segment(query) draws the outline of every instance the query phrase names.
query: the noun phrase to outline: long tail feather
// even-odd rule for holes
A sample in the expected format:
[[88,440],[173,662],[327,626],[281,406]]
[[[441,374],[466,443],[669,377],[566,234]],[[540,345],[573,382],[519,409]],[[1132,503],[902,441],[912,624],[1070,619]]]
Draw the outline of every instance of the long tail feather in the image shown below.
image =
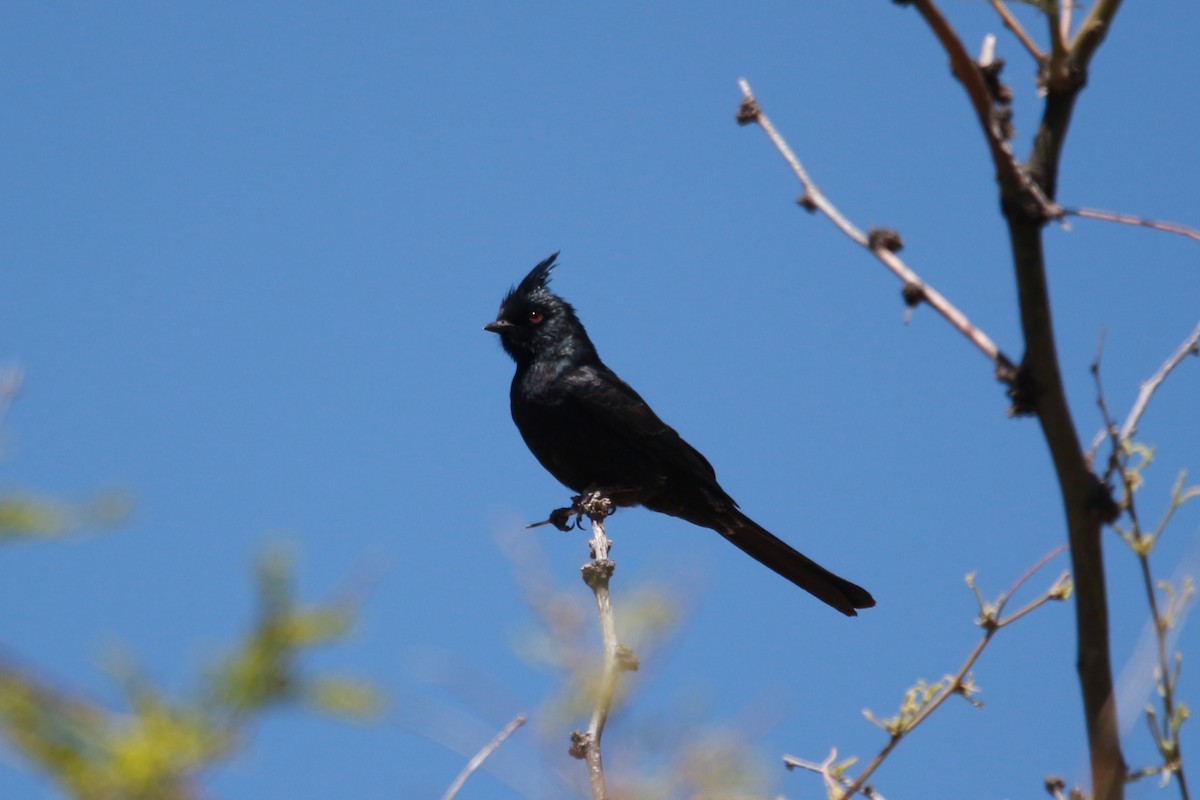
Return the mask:
[[876,602],[868,591],[822,567],[764,529],[739,511],[733,511],[722,519],[721,526],[715,529],[737,547],[757,561],[847,616],[857,616],[856,609],[872,608]]

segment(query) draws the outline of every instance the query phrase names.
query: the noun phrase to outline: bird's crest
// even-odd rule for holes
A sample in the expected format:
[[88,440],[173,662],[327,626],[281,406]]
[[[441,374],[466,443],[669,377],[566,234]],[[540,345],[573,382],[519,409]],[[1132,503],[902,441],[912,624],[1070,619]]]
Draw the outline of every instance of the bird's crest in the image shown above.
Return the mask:
[[541,292],[548,291],[547,287],[550,280],[550,272],[556,265],[556,259],[559,254],[557,251],[535,266],[519,284],[511,289],[506,297],[505,302],[514,297],[532,297]]

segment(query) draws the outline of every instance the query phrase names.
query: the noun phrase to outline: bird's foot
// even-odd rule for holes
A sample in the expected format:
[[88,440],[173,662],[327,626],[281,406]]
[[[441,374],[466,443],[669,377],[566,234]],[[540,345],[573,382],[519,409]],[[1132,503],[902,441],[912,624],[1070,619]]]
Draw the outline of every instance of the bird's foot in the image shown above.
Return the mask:
[[617,505],[613,498],[615,494],[614,490],[593,487],[585,491],[583,495],[573,498],[573,508],[579,509],[579,515],[585,515],[592,519],[602,519],[615,513]]
[[549,524],[561,531],[568,531],[580,527],[584,512],[576,503],[571,507],[552,510],[548,519],[526,526],[531,529]]
[[547,519],[527,526],[527,528],[534,528],[549,524],[563,532],[582,527],[582,518],[586,515],[590,519],[601,519],[615,513],[617,506],[610,498],[612,494],[609,490],[590,488],[581,495],[572,496],[572,506],[553,510]]

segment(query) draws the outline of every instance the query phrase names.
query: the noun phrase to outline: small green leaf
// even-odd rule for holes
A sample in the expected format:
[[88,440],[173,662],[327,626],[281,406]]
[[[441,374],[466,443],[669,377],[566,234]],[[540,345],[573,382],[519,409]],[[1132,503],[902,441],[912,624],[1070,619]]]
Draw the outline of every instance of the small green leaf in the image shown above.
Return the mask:
[[324,711],[353,719],[364,720],[377,716],[383,707],[382,699],[376,690],[368,684],[350,679],[331,677],[325,677],[317,680],[310,681],[304,693],[307,700],[316,707]]

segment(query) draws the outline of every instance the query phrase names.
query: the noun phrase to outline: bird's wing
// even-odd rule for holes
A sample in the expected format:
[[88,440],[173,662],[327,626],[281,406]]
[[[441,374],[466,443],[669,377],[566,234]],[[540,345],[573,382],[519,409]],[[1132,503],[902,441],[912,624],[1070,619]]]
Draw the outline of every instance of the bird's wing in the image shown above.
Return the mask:
[[567,397],[590,418],[648,456],[716,487],[715,470],[704,456],[687,442],[672,428],[661,420],[637,392],[603,364],[578,367],[566,376],[569,386]]

